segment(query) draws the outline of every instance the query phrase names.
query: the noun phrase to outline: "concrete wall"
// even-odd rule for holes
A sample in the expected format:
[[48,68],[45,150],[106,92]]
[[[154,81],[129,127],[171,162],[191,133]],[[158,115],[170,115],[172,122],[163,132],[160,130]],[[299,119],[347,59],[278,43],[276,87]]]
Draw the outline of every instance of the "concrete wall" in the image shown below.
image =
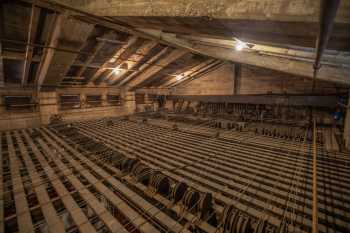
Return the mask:
[[[312,89],[312,80],[308,78],[299,77],[275,71],[244,65],[241,66],[240,72],[235,72],[233,64],[228,64],[212,72],[183,86],[179,86],[171,90],[171,93],[175,95],[230,95],[234,93],[235,85],[235,81],[237,86],[237,94],[266,94],[270,93],[283,94],[287,93],[291,94],[310,93]],[[349,89],[339,88],[335,83],[331,83],[316,81],[316,92],[321,94],[343,92],[345,92]],[[234,79],[235,73],[239,73],[238,78]]]
[[[38,126],[48,124],[51,116],[55,114],[58,114],[62,116],[63,120],[69,122],[81,120],[95,119],[105,117],[109,117],[126,115],[134,113],[136,108],[134,92],[122,92],[121,90],[113,88],[98,88],[94,89],[90,88],[63,88],[53,92],[42,92],[36,97],[38,105],[35,110],[31,112],[21,111],[7,111],[1,102],[3,98],[0,98],[0,131],[23,128],[38,127]],[[74,109],[60,110],[59,105],[58,98],[60,94],[80,94],[81,99],[85,99],[85,96],[89,94],[95,94],[102,95],[102,105],[98,107],[87,107],[83,105],[80,109]],[[4,90],[0,91],[0,95],[20,95],[27,94],[36,95],[33,90],[14,89],[10,90]],[[120,94],[123,100],[122,106],[110,106],[107,101],[107,94]]]

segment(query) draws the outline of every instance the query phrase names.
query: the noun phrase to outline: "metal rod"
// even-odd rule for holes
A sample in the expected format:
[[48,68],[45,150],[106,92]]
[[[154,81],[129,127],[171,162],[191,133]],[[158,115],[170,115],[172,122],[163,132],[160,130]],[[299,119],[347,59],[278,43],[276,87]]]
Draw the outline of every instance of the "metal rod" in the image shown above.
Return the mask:
[[323,53],[326,48],[331,35],[334,19],[336,15],[339,6],[340,0],[321,0],[320,5],[319,33],[318,36],[316,43],[316,56],[314,66],[313,81],[313,85],[312,90],[316,89],[315,88],[315,81],[318,71],[321,67],[321,60]]
[[313,206],[312,225],[312,233],[318,233],[318,211],[317,188],[317,136],[316,119],[314,119],[313,126]]

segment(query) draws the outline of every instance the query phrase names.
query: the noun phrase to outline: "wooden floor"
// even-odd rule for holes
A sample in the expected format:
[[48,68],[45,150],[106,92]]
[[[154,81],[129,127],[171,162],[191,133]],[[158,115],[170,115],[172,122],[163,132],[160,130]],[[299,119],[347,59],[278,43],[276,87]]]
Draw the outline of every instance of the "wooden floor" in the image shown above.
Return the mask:
[[[75,123],[70,127],[64,126],[1,132],[0,136],[1,174],[0,190],[2,203],[0,211],[1,231],[10,232],[182,232],[190,232],[195,228],[203,232],[218,232],[223,229],[222,214],[226,206],[232,205],[242,218],[248,219],[252,229],[264,221],[268,227],[261,232],[282,230],[286,232],[309,232],[312,224],[312,159],[310,143],[290,141],[234,131],[223,131],[215,138],[216,130],[204,126],[178,125],[178,130],[172,130],[173,123],[159,120],[149,120],[147,124],[116,118],[111,120],[112,124],[107,124],[105,119]],[[326,152],[323,145],[318,144],[318,184],[319,232],[350,232],[350,154],[345,152],[334,154]],[[202,193],[212,193],[214,212],[205,218],[200,218],[196,212],[172,201],[172,197],[161,195],[135,179],[132,174],[121,171],[116,165],[121,157],[136,158],[149,167],[159,171],[171,180],[172,185],[181,182]],[[216,223],[206,221],[213,216],[217,219]],[[244,232],[243,228],[239,228],[236,232]]]

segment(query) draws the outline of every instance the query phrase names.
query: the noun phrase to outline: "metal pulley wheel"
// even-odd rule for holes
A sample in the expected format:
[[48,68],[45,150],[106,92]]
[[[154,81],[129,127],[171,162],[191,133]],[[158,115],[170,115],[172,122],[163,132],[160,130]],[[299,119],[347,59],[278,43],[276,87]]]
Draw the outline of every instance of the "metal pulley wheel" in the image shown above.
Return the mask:
[[140,162],[139,162],[135,164],[132,170],[132,174],[137,177],[142,171],[144,169],[148,168],[147,166]]
[[221,218],[221,223],[223,227],[223,229],[226,229],[226,226],[228,221],[229,215],[232,211],[233,208],[232,205],[226,205],[222,213]]
[[210,210],[211,212],[212,206],[212,194],[210,193],[201,193],[198,208],[198,212],[200,212],[200,218],[202,219],[206,219],[209,215]]
[[168,195],[170,191],[170,181],[168,177],[159,172],[154,172],[151,177],[150,181],[150,185],[154,188],[157,193],[159,193],[164,196],[168,196]]
[[131,172],[131,171],[133,167],[138,161],[137,159],[127,158],[125,158],[122,162],[121,166],[121,170],[124,172]]
[[127,168],[127,164],[128,158],[126,157],[124,157],[120,163],[120,170],[124,172],[125,172],[126,166]]
[[191,212],[195,212],[197,208],[198,202],[200,198],[200,196],[199,192],[191,189],[188,189],[185,194],[183,200],[182,198],[183,204],[188,210],[191,210]]
[[39,131],[36,130],[31,133],[31,137],[33,140],[40,137],[41,135]]
[[120,153],[114,152],[112,152],[111,159],[112,157],[112,161],[120,161],[124,156],[123,157]]
[[141,163],[137,163],[134,167],[133,171],[132,169],[132,174],[136,177],[137,181],[141,182],[146,185],[148,185],[149,184],[152,171],[152,169]]
[[228,219],[227,220],[226,232],[229,233],[234,232],[234,230],[236,227],[239,215],[239,211],[235,209],[233,209],[229,215]]
[[186,192],[188,188],[188,185],[186,183],[180,182],[178,183],[176,183],[176,184],[172,191],[172,195],[173,201],[174,203],[178,203],[184,196],[184,195]]
[[[240,215],[238,218],[238,219],[235,231],[233,232],[238,233],[250,233],[251,231],[251,221],[249,217],[248,216]],[[233,233],[232,230],[231,232]]]
[[276,233],[288,233],[289,232],[288,229],[288,224],[287,223],[283,221],[277,230]]
[[265,233],[267,224],[267,221],[265,220],[259,220],[255,227],[254,232],[255,233]]

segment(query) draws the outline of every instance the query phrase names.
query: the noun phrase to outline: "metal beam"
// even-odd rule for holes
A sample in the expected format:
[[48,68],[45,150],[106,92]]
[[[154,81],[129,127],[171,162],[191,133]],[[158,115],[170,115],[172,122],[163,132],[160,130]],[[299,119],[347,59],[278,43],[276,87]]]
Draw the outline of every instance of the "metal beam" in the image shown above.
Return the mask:
[[27,42],[26,49],[25,58],[23,66],[23,71],[22,76],[21,85],[24,86],[27,84],[29,75],[29,70],[31,65],[31,61],[32,61],[34,47],[30,45],[35,42],[35,38],[38,27],[39,18],[41,10],[41,9],[36,7],[34,3],[32,6],[31,13],[30,21],[28,29]]
[[[327,47],[328,42],[331,36],[333,26],[333,22],[336,16],[337,11],[340,3],[340,0],[321,0],[320,13],[320,26],[319,33],[316,44],[316,56],[314,66],[314,75],[313,79],[315,80],[319,71],[321,67],[321,61],[323,54]],[[313,84],[313,90],[315,87],[315,82]]]

